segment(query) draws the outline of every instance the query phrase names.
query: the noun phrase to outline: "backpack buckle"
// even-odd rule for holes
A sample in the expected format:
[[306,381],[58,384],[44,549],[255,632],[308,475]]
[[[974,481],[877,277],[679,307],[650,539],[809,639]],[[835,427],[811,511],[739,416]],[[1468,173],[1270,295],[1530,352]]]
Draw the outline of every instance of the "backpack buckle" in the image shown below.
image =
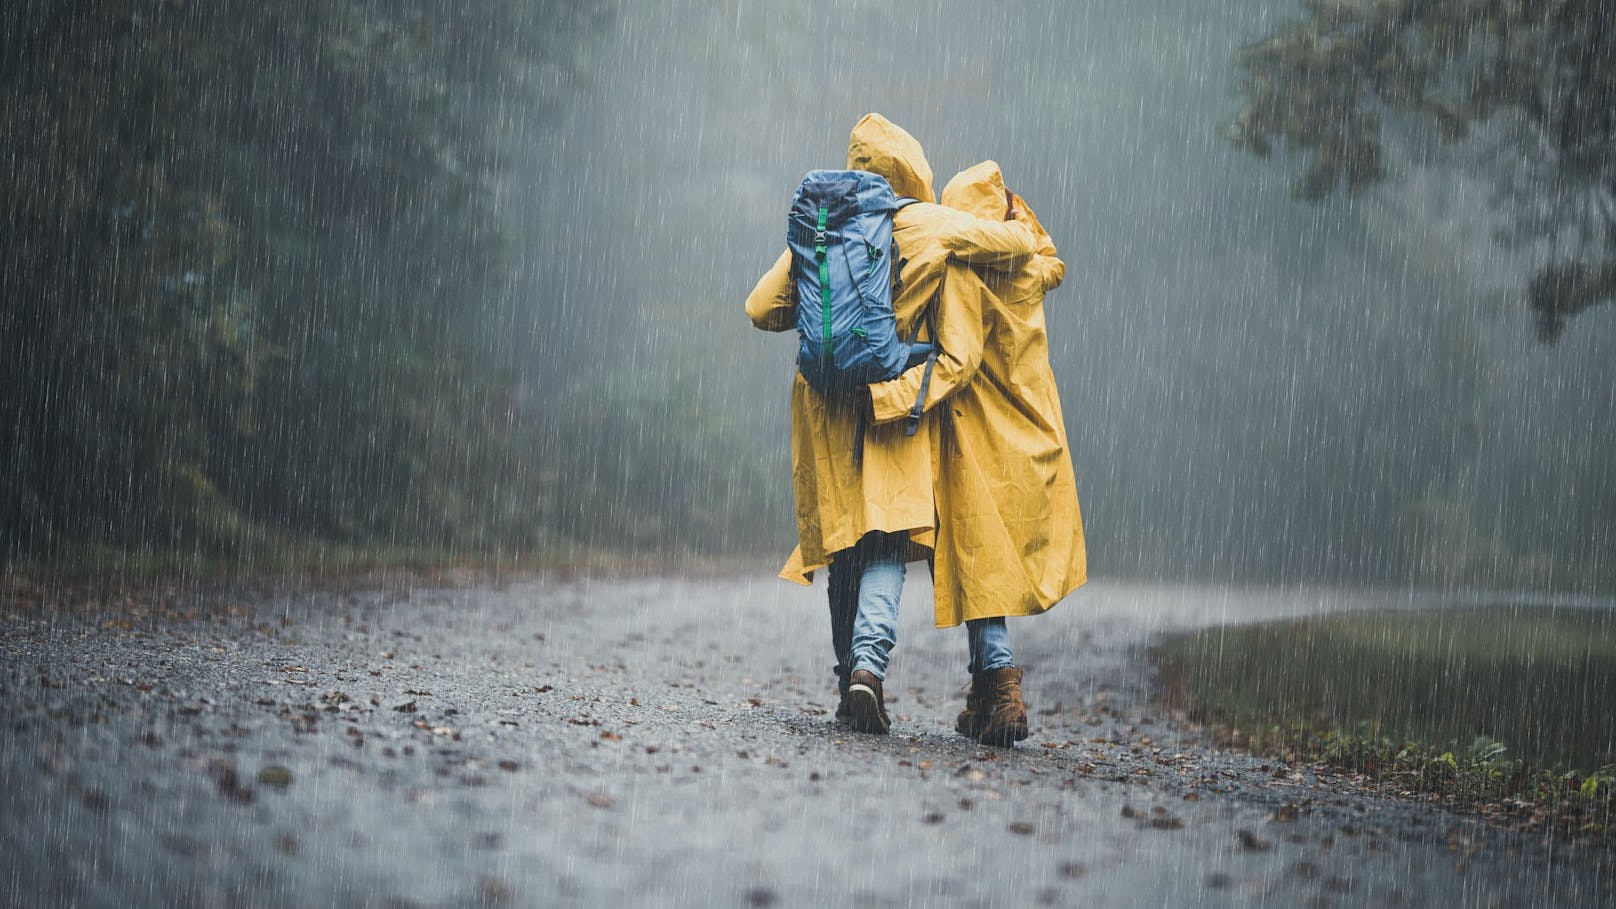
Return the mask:
[[827,245],[826,241],[827,237],[826,232],[822,231],[816,231],[814,238],[814,244],[817,246],[823,246]]

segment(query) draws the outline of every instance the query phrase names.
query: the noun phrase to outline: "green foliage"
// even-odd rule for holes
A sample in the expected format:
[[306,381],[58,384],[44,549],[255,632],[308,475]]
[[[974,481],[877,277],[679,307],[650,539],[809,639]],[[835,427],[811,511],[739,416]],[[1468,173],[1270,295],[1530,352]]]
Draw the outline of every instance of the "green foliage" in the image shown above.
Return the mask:
[[1301,722],[1271,726],[1252,736],[1219,719],[1211,718],[1213,732],[1222,742],[1290,762],[1320,763],[1361,776],[1401,795],[1429,795],[1482,814],[1499,823],[1515,827],[1549,827],[1571,834],[1616,841],[1616,764],[1591,771],[1557,770],[1508,756],[1504,745],[1479,736],[1468,746],[1445,748],[1383,736],[1370,725],[1353,729]]
[[1183,667],[1185,683],[1253,723],[1303,721],[1347,728],[1366,722],[1394,737],[1441,745],[1472,742],[1477,734],[1508,743],[1515,753],[1545,765],[1601,766],[1616,759],[1616,718],[1595,705],[1600,692],[1616,690],[1616,617],[1600,611],[1493,608],[1428,612],[1345,614],[1202,632],[1172,641],[1166,652]]
[[1500,203],[1510,209],[1513,239],[1540,248],[1547,260],[1530,280],[1529,297],[1542,340],[1554,340],[1577,312],[1616,299],[1616,15],[1605,0],[1555,0],[1539,3],[1510,0],[1304,0],[1305,18],[1283,26],[1239,53],[1244,106],[1227,130],[1232,142],[1263,158],[1279,147],[1303,154],[1306,164],[1293,189],[1302,199],[1322,199],[1341,185],[1357,192],[1386,178],[1386,123],[1393,118],[1411,118],[1434,129],[1448,143],[1472,140],[1482,132],[1498,145]]
[[1169,639],[1155,653],[1169,700],[1212,728],[1223,742],[1295,761],[1320,761],[1413,791],[1432,792],[1470,803],[1513,801],[1542,820],[1597,834],[1615,832],[1616,808],[1616,722],[1601,699],[1616,683],[1616,617],[1597,611],[1490,608],[1432,612],[1349,614],[1197,632]]
[[532,539],[531,519],[483,506],[511,495],[521,473],[511,445],[515,406],[510,351],[490,342],[507,311],[506,224],[492,212],[506,128],[581,16],[510,0],[479,3],[474,16],[443,0],[341,1],[296,7],[231,0],[16,0],[0,9],[0,125],[8,147],[0,167],[0,390],[0,554],[37,551],[69,542],[193,547],[218,552],[263,545],[282,535],[464,546]]

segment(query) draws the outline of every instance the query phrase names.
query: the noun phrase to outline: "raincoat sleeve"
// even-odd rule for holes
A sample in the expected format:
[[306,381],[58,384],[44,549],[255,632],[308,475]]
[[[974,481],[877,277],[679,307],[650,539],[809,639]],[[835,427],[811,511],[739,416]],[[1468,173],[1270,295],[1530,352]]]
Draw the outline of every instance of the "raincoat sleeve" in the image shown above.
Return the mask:
[[1031,208],[1019,194],[1014,194],[1014,201],[1020,213],[1018,220],[1025,224],[1033,233],[1035,238],[1035,253],[1039,256],[1053,257],[1057,255],[1057,249],[1051,237],[1045,229]]
[[969,214],[938,206],[947,222],[943,231],[943,245],[953,258],[975,265],[1011,270],[1025,264],[1037,248],[1037,238],[1031,229],[1018,221],[989,221]]
[[747,298],[746,310],[755,327],[767,331],[784,331],[795,328],[796,313],[795,292],[790,273],[791,252],[784,251],[774,264],[760,279]]
[[[924,410],[929,410],[966,385],[981,364],[985,339],[984,316],[988,291],[981,277],[969,266],[951,261],[947,266],[941,296],[937,303],[937,341],[939,350],[927,388]],[[869,385],[874,422],[880,424],[907,418],[916,401],[924,378],[926,364],[918,364],[894,379]]]
[[1052,255],[1039,254],[1026,266],[1033,275],[1037,276],[1041,287],[1046,292],[1052,290],[1060,286],[1064,278],[1065,268],[1063,261]]

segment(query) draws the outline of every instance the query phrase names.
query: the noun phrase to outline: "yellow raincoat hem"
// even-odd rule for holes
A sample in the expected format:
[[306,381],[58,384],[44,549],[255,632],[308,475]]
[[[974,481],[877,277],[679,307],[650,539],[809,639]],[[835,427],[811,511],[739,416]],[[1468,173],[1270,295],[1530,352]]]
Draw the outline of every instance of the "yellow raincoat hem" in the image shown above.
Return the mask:
[[939,598],[935,602],[934,624],[938,629],[956,627],[970,621],[981,619],[1036,616],[1048,612],[1088,581],[1085,575],[1078,578],[1065,592],[1046,603],[1040,601],[1026,602],[1005,608],[987,608],[976,610],[965,608],[955,609],[952,602]]
[[[800,543],[793,551],[777,575],[780,579],[803,586],[811,586],[814,573],[829,566],[830,558],[809,563],[805,562]],[[906,563],[927,560],[933,557],[936,537],[935,527],[917,526],[900,531],[874,528],[866,532],[908,533],[910,537]]]

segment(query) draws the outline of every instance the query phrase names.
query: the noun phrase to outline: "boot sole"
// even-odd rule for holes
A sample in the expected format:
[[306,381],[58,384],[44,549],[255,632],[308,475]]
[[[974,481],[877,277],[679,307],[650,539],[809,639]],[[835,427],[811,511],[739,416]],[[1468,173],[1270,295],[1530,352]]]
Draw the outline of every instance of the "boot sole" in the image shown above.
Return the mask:
[[881,705],[873,689],[866,685],[854,684],[848,690],[849,709],[848,724],[853,731],[875,734],[888,734],[889,724],[881,715]]
[[1027,723],[1014,723],[1001,728],[984,730],[979,740],[981,744],[999,747],[1012,747],[1016,741],[1025,740],[1029,734]]
[[968,723],[957,720],[955,726],[956,732],[968,738],[975,740],[979,739],[983,726],[980,722],[970,722]]

